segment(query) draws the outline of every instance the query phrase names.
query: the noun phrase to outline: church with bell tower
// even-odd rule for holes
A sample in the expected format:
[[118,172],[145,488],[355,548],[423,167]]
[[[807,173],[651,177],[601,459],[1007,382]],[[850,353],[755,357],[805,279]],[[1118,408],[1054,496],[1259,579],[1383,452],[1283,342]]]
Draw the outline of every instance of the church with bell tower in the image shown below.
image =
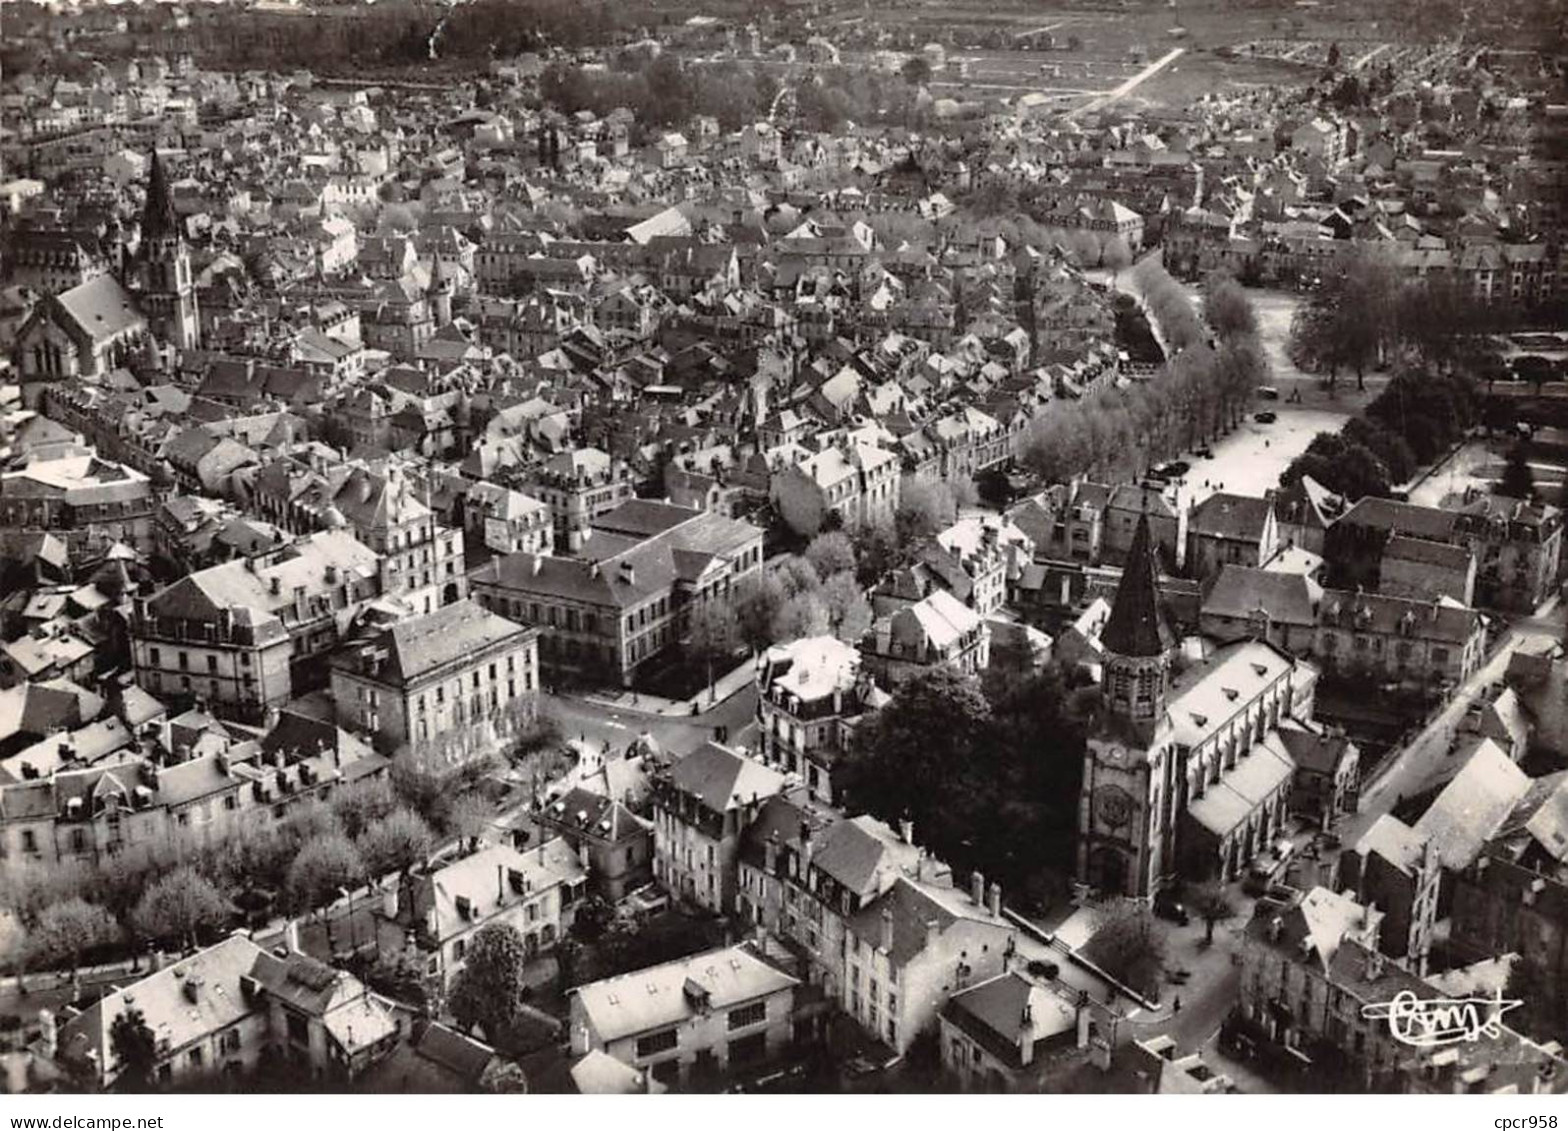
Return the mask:
[[1086,744],[1080,799],[1076,871],[1081,882],[1105,894],[1149,898],[1179,879],[1237,879],[1281,831],[1295,770],[1291,747],[1325,738],[1311,717],[1318,670],[1264,641],[1248,640],[1186,656],[1177,676],[1181,646],[1165,620],[1159,594],[1159,573],[1147,518],[1141,516],[1110,615],[1102,632],[1102,720]]
[[155,148],[151,155],[149,176],[141,229],[139,300],[152,334],[163,343],[182,351],[197,348],[200,340],[199,312],[189,252],[179,224],[163,165]]

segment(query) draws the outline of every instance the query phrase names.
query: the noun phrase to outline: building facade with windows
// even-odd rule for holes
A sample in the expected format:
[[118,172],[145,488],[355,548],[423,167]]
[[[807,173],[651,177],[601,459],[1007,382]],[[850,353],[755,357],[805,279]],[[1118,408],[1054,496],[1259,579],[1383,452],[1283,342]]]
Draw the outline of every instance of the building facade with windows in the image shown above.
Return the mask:
[[767,1064],[781,1056],[792,1042],[797,979],[768,961],[753,946],[741,945],[695,954],[672,962],[580,986],[571,995],[571,1053],[575,1058],[598,1050],[666,1085],[709,1083],[726,1073]]
[[391,625],[367,640],[336,653],[331,659],[331,688],[336,716],[342,725],[362,730],[390,749],[406,748],[418,761],[449,765],[490,751],[536,717],[539,685],[538,630],[514,623],[467,599]]
[[815,799],[831,805],[834,798],[832,776],[835,765],[846,750],[856,722],[864,714],[885,704],[890,698],[862,673],[860,651],[832,636],[818,636],[774,646],[758,659],[757,675],[759,740],[762,759],[782,772],[799,775]]
[[765,801],[784,788],[784,776],[735,749],[709,742],[676,763],[653,781],[654,876],[673,897],[711,912],[727,913],[735,907],[741,837]]
[[322,532],[275,551],[197,571],[174,582],[149,598],[137,597],[130,621],[131,649],[138,685],[157,698],[202,699],[217,713],[256,723],[272,708],[326,680],[325,656],[339,641],[340,628],[362,605],[383,595],[379,556],[347,531]]
[[522,935],[529,959],[550,952],[570,929],[587,890],[587,870],[566,840],[556,837],[523,851],[504,844],[485,844],[476,851],[437,868],[404,874],[398,887],[385,893],[381,915],[403,927],[426,960],[426,975],[448,987],[464,965],[475,934],[490,923],[509,923]]
[[540,629],[540,658],[548,677],[627,685],[640,667],[665,655],[687,637],[694,614],[709,603],[729,600],[736,584],[762,567],[762,530],[744,521],[648,500],[633,500],[596,520],[590,537],[576,557],[552,556],[522,552],[494,559],[470,575],[474,598],[495,613]]

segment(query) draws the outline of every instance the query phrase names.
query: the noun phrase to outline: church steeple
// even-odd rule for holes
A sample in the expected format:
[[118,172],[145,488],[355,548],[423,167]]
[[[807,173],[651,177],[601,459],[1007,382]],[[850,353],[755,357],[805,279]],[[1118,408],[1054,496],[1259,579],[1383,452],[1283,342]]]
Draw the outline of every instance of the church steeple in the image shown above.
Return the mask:
[[1145,742],[1150,739],[1164,710],[1173,641],[1161,611],[1157,587],[1158,569],[1146,514],[1140,515],[1132,546],[1100,643],[1105,653],[1102,689],[1113,716],[1132,725],[1135,734]]
[[1165,654],[1171,646],[1170,633],[1160,613],[1157,587],[1158,571],[1146,514],[1140,514],[1132,545],[1116,594],[1111,614],[1100,639],[1106,651],[1129,657],[1145,657]]
[[142,220],[141,271],[141,297],[152,331],[157,338],[179,350],[195,349],[200,337],[198,303],[192,274],[189,251],[181,232],[165,170],[155,147],[151,152],[145,204]]
[[142,235],[144,242],[178,236],[178,222],[165,172],[155,147],[151,150],[149,173],[142,224]]

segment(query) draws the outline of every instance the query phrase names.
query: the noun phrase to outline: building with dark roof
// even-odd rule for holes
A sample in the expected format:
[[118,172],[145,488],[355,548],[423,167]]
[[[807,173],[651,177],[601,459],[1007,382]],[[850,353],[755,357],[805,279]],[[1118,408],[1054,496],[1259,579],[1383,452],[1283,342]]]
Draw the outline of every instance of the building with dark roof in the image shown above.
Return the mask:
[[1416,600],[1376,593],[1322,588],[1301,574],[1228,565],[1207,586],[1199,621],[1204,633],[1225,642],[1247,639],[1265,640],[1293,654],[1311,659],[1327,672],[1353,679],[1369,677],[1425,690],[1463,682],[1485,658],[1485,622],[1478,612],[1449,599]]
[[710,742],[695,750],[655,778],[653,789],[654,825],[654,875],[667,890],[679,898],[714,912],[728,912],[735,907],[741,838],[765,802],[784,788],[784,775],[735,749]]
[[417,1026],[414,1034],[373,1067],[362,1082],[365,1091],[374,1094],[455,1094],[479,1092],[488,1075],[501,1061],[492,1047],[435,1020]]
[[577,786],[540,807],[535,815],[539,824],[558,833],[588,862],[591,889],[613,904],[652,880],[654,843],[652,824],[640,817],[619,800]]
[[423,763],[435,759],[446,766],[493,750],[496,744],[537,717],[539,631],[510,621],[467,599],[394,624],[331,656],[331,690],[337,719],[343,725],[371,733],[386,749],[406,749]]
[[899,1053],[932,1022],[950,995],[1004,971],[1013,945],[1013,925],[1003,916],[1001,887],[975,872],[966,892],[955,887],[951,870],[915,843],[913,825],[904,821],[898,831],[869,816],[848,817],[817,802],[795,786],[764,801],[744,833],[740,849],[736,915],[762,927],[806,959],[811,981],[873,1038]]
[[[1382,589],[1381,570],[1394,538],[1451,544],[1467,548],[1476,560],[1474,599],[1479,606],[1529,613],[1550,595],[1558,579],[1562,537],[1562,513],[1556,507],[1489,495],[1477,495],[1458,508],[1432,508],[1387,499],[1363,498],[1332,525],[1324,542],[1330,582],[1344,588]],[[1395,563],[1412,554],[1409,540],[1395,548]],[[1445,563],[1444,579],[1457,578],[1458,559]]]
[[1090,1004],[1074,993],[1070,998],[1057,983],[1043,984],[1017,970],[1010,970],[952,995],[939,1014],[939,1041],[943,1066],[960,1081],[965,1090],[987,1092],[1031,1092],[1040,1090],[1045,1075],[1087,1058],[1088,1033],[1092,1017]]
[[520,552],[493,559],[469,576],[474,598],[494,612],[540,629],[540,660],[551,677],[570,676],[614,684],[629,684],[638,668],[666,654],[688,636],[693,614],[709,602],[727,600],[737,582],[762,567],[762,530],[744,521],[646,500],[632,500],[597,520],[575,557],[562,557]]
[[1186,566],[1191,576],[1209,577],[1229,563],[1261,567],[1269,562],[1280,549],[1279,530],[1273,500],[1216,492],[1192,509],[1188,520]]

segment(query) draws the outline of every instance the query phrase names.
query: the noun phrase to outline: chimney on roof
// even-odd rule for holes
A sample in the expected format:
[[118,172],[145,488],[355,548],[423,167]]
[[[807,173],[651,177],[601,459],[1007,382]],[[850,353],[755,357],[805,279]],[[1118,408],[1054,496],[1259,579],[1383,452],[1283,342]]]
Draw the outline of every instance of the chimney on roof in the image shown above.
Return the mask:
[[975,870],[971,875],[971,900],[978,907],[985,907],[986,885],[985,878],[982,872]]
[[988,891],[987,907],[991,915],[996,918],[1001,918],[1002,900],[1002,890],[1000,884],[993,881],[989,886]]
[[531,576],[537,576],[542,570],[543,555],[536,553],[531,556]]
[[770,832],[764,843],[764,868],[766,875],[773,876],[776,872],[779,841],[777,830]]
[[619,574],[622,581],[628,585],[635,585],[635,569],[633,563],[624,560],[619,563]]
[[902,818],[899,823],[900,837],[902,843],[909,845],[913,845],[913,821],[908,818]]
[[941,931],[940,923],[933,918],[925,922],[925,936],[924,949],[928,951],[934,951]]
[[1277,943],[1281,937],[1283,926],[1283,919],[1279,916],[1275,916],[1270,921],[1268,931],[1270,941]]
[[268,589],[270,595],[275,597],[281,595],[281,579],[275,575],[269,578]]

